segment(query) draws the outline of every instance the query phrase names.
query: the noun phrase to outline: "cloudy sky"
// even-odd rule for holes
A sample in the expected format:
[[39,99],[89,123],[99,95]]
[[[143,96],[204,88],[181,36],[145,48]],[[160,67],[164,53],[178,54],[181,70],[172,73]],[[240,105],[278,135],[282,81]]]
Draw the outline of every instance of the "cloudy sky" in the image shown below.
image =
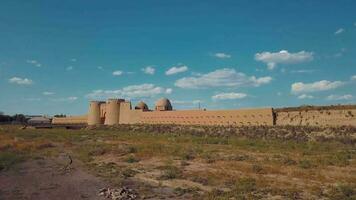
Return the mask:
[[312,0],[286,1],[280,0],[266,1],[254,0],[193,0],[112,1],[64,0],[36,1],[2,0],[0,8],[0,110],[6,113],[47,114],[65,113],[73,115],[86,113],[89,100],[104,100],[111,97],[118,97],[130,99],[135,103],[139,100],[145,100],[152,109],[155,99],[162,97],[171,99],[176,109],[188,109],[197,108],[198,104],[208,109],[224,109],[272,106],[276,107],[309,104],[345,104],[356,103],[356,0],[340,0],[336,1]]

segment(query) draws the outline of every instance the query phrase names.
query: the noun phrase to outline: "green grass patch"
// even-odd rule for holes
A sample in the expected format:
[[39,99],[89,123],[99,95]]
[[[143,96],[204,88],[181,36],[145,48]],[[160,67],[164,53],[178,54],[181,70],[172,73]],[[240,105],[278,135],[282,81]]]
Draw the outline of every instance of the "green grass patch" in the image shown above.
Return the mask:
[[161,180],[165,180],[181,178],[182,176],[182,171],[177,167],[170,165],[166,165],[168,166],[163,166],[159,168],[164,170],[163,171],[163,172],[161,176],[160,177]]
[[303,159],[301,160],[300,160],[298,164],[300,168],[305,169],[310,169],[316,167],[311,160]]
[[350,160],[354,158],[355,156],[355,152],[353,151],[342,151],[331,155],[328,155],[325,160],[326,164],[331,165],[339,166],[344,167],[350,164]]
[[338,184],[338,185],[331,187],[331,188],[327,194],[328,197],[333,200],[355,200],[356,198],[356,185],[354,184]]
[[216,199],[222,200],[225,199],[255,199],[258,197],[253,193],[258,190],[256,179],[252,178],[241,178],[236,181],[231,191],[225,192],[224,192],[220,190],[214,190],[207,195],[207,199],[215,200]]
[[133,155],[129,155],[125,160],[126,162],[131,163],[135,163],[141,161]]
[[8,170],[15,166],[16,165],[24,161],[25,159],[25,157],[24,156],[14,152],[0,152],[0,171],[4,170]]

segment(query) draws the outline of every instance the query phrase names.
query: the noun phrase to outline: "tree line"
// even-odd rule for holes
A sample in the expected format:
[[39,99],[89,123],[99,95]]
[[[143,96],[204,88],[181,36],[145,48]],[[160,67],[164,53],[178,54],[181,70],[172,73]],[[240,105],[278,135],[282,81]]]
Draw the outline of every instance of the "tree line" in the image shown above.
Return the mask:
[[[2,112],[0,112],[0,123],[26,123],[29,118],[28,118],[23,114],[7,115]],[[64,114],[56,114],[58,115],[54,115],[54,117],[66,117],[66,115]]]
[[21,114],[17,114],[10,116],[12,115],[6,115],[1,112],[0,113],[0,122],[10,122],[25,123],[27,122],[27,119],[25,115]]

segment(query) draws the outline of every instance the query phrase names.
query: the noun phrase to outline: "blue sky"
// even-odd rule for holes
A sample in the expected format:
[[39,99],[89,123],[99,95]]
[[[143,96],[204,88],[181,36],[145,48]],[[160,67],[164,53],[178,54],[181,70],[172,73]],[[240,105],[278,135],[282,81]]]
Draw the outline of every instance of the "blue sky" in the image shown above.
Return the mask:
[[356,103],[356,1],[350,0],[333,1],[315,0],[283,1],[197,0],[107,1],[61,0],[39,1],[2,0],[0,8],[0,110],[6,113],[47,114],[65,113],[72,115],[86,113],[89,99],[105,99],[111,97],[120,97],[132,100],[134,104],[139,100],[145,100],[152,109],[154,101],[161,97],[166,97],[172,100],[174,108],[187,109],[197,108],[198,102],[207,109],[226,109],[273,106],[278,107],[311,104],[319,105]]

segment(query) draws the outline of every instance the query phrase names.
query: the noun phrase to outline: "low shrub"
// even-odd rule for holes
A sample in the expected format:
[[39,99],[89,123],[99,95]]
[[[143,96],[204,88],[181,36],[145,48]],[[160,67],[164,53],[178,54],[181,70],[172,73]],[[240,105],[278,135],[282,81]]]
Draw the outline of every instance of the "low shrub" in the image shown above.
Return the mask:
[[125,160],[126,162],[131,163],[139,162],[140,160],[134,156],[132,155],[128,156]]
[[253,166],[252,164],[252,170],[253,172],[258,174],[262,174],[263,172],[264,171],[262,166],[258,164],[254,164]]
[[334,200],[351,200],[356,199],[356,185],[346,184],[338,184],[338,185],[331,187],[329,191],[326,196],[331,199]]
[[174,193],[178,195],[179,196],[181,196],[185,194],[190,193],[190,194],[193,193],[197,193],[198,190],[199,192],[199,188],[183,188],[179,187],[174,189]]
[[36,144],[36,149],[40,150],[43,149],[55,147],[55,145],[53,143],[49,142],[41,142],[38,144]]
[[17,164],[23,161],[24,161],[24,156],[18,154],[13,152],[0,152],[0,171],[5,170],[7,170],[11,168]]
[[195,159],[196,155],[195,157],[195,153],[194,150],[190,149],[188,150],[183,152],[183,154],[181,156],[183,160],[191,160]]
[[335,154],[328,156],[326,159],[327,164],[332,165],[338,166],[342,166],[342,167],[346,166],[350,164],[350,160],[351,160],[353,156],[352,152],[348,151],[340,151],[342,152],[338,152]]
[[299,163],[299,167],[305,169],[309,169],[315,167],[315,165],[313,165],[313,164],[310,160],[302,159],[304,160],[300,160]]
[[164,180],[180,178],[182,177],[182,171],[178,168],[174,166],[165,166],[162,174],[160,177],[160,179]]
[[126,149],[128,149],[128,153],[137,153],[138,150],[137,149],[135,146],[130,146]]
[[132,177],[136,175],[137,173],[138,172],[129,168],[127,168],[122,171],[122,175],[126,178],[128,177]]

